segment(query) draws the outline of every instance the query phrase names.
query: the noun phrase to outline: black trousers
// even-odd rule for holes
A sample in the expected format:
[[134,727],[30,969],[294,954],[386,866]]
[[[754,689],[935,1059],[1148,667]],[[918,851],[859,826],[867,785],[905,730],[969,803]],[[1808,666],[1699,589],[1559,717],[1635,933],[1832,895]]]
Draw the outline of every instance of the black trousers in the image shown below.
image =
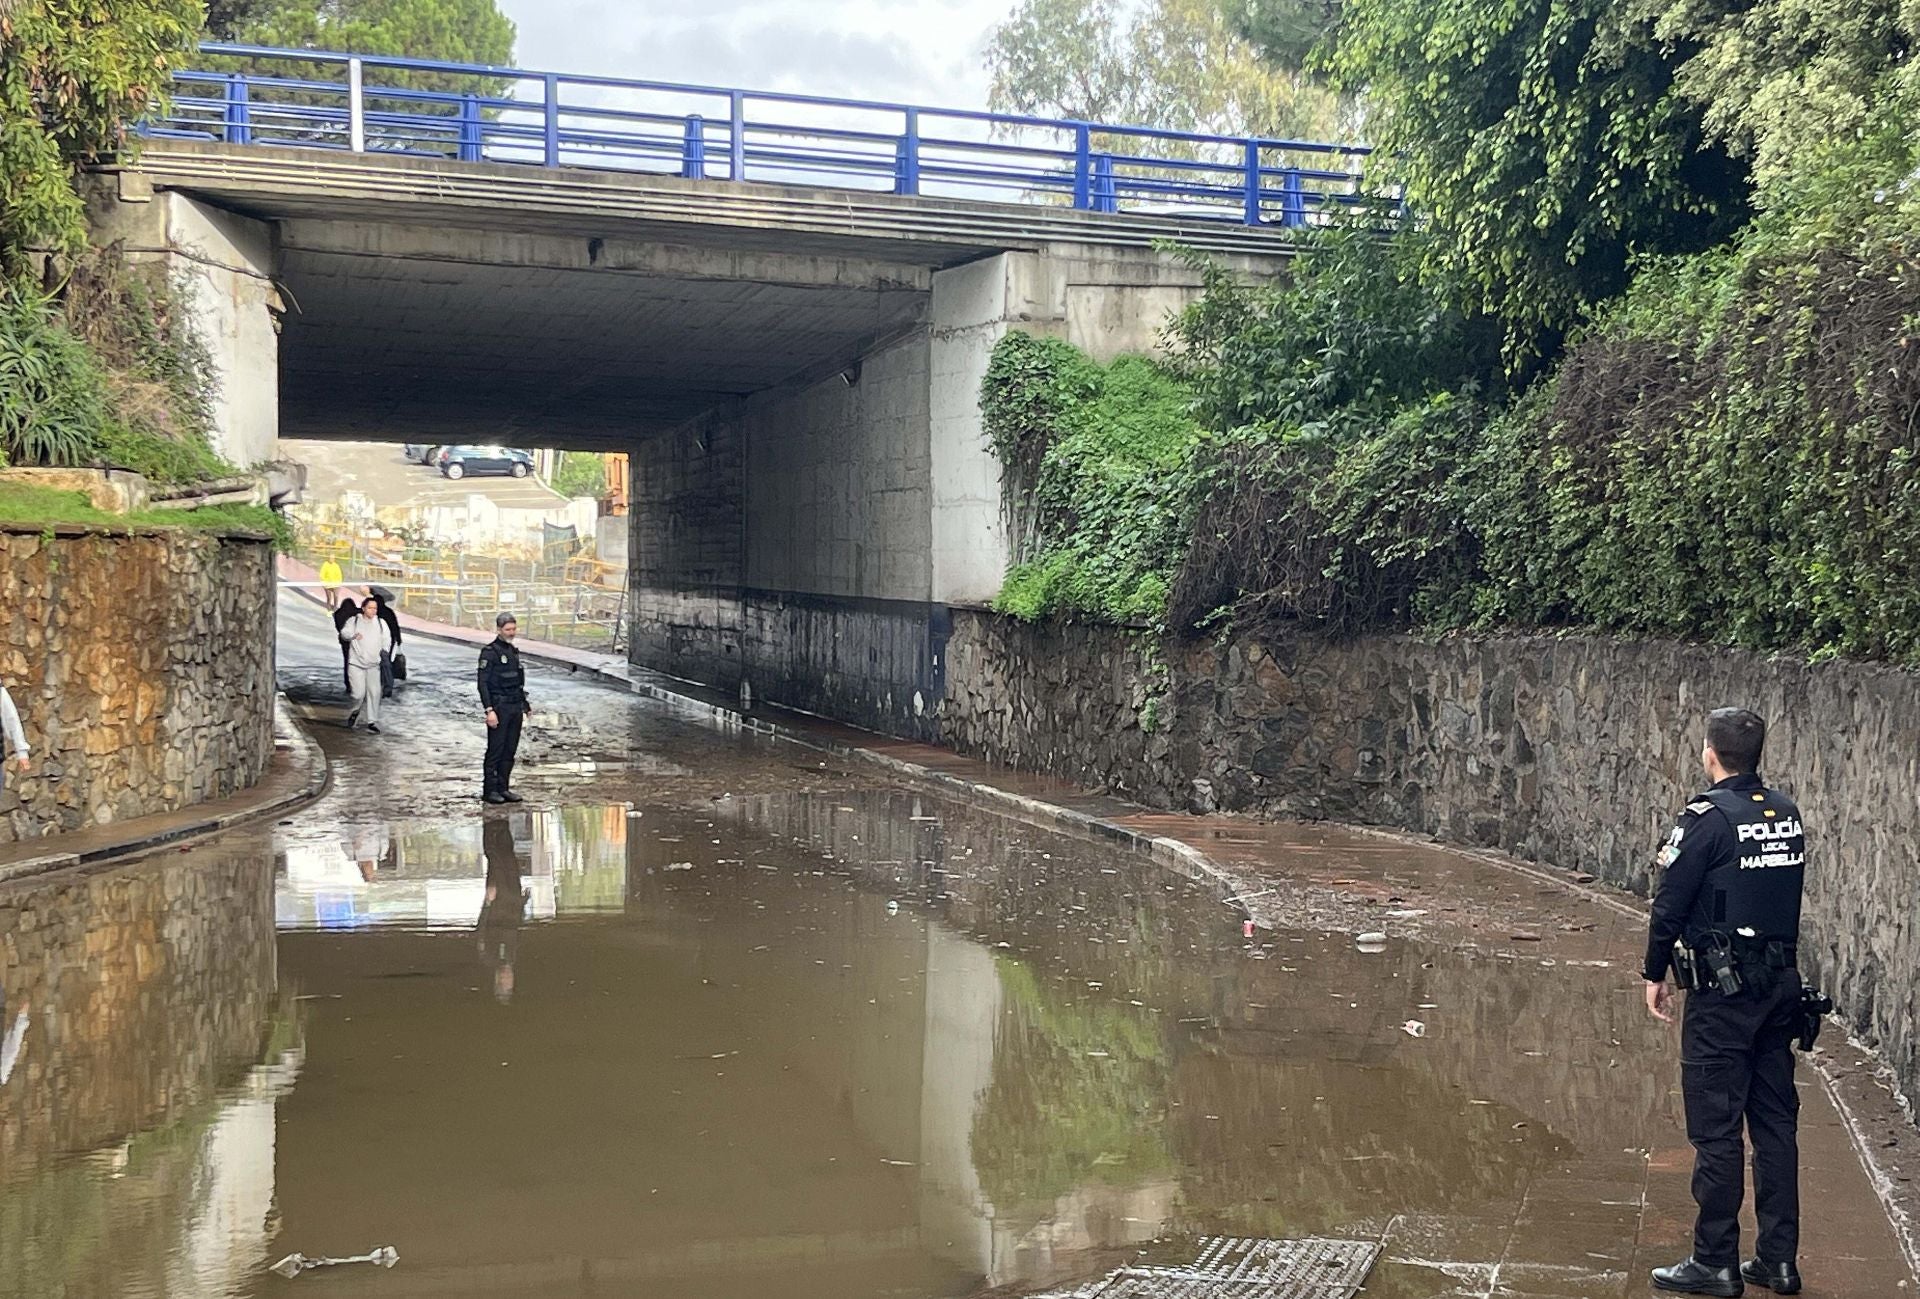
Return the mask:
[[1769,1263],[1796,1261],[1799,1233],[1797,1120],[1799,1104],[1793,1080],[1792,1042],[1799,1030],[1801,981],[1796,970],[1749,972],[1749,986],[1729,998],[1714,990],[1688,993],[1682,1027],[1682,1080],[1688,1138],[1697,1152],[1691,1190],[1698,1206],[1693,1255],[1703,1264],[1722,1268],[1740,1263],[1739,1216],[1745,1179],[1742,1126],[1752,1141],[1758,1257]]
[[483,795],[508,792],[525,714],[518,710],[498,709],[497,714],[498,725],[487,728],[486,751],[483,768]]

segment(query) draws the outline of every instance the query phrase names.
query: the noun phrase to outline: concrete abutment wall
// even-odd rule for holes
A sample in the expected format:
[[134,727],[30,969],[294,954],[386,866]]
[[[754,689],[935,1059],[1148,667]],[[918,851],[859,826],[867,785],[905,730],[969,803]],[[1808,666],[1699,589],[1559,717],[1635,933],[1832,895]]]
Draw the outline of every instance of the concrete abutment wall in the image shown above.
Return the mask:
[[1920,676],[1876,665],[1803,661],[1671,643],[1570,636],[1381,636],[1334,643],[1307,638],[1266,646],[1240,642],[1159,649],[1145,634],[1079,627],[1035,628],[987,613],[955,612],[941,730],[958,750],[1116,791],[1155,806],[1356,822],[1430,834],[1447,843],[1492,848],[1645,892],[1655,848],[1684,801],[1704,783],[1697,763],[1704,712],[1727,703],[1755,708],[1771,725],[1764,773],[1803,806],[1812,850],[1801,957],[1855,1027],[1884,1055],[1908,1098],[1920,1094],[1920,806]]
[[97,245],[118,244],[130,264],[160,266],[175,291],[182,295],[209,352],[217,378],[211,435],[213,449],[230,464],[246,469],[278,459],[279,415],[278,314],[283,305],[274,278],[274,234],[271,226],[175,192],[157,192],[137,173],[115,173],[91,177],[87,192],[90,225]]
[[867,346],[841,366],[727,405],[634,447],[630,521],[631,655],[641,665],[729,689],[748,683],[754,696],[902,735],[936,738],[935,711],[944,692],[948,607],[989,601],[999,587],[1008,554],[1000,510],[999,470],[982,429],[978,392],[995,343],[1010,329],[1057,334],[1101,357],[1153,349],[1167,315],[1199,291],[1195,273],[1158,252],[1083,249],[1056,253],[1008,252],[932,273],[921,320]]

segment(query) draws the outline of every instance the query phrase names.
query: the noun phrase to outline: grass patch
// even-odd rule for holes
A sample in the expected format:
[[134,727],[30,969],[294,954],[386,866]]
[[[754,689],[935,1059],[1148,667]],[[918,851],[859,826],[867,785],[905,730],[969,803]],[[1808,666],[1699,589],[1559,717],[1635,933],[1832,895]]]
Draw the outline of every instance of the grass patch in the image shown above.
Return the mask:
[[84,493],[19,483],[0,483],[0,524],[41,526],[84,525],[122,531],[145,528],[174,528],[213,532],[246,531],[270,535],[277,549],[289,549],[292,542],[292,529],[282,516],[266,506],[225,504],[189,509],[149,509],[122,515],[96,508]]

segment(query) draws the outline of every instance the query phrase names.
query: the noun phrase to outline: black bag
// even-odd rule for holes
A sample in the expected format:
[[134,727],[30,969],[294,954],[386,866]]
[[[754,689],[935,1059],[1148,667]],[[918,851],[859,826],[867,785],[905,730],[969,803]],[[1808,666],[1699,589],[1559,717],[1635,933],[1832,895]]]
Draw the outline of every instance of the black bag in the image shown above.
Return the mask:
[[391,660],[392,675],[396,681],[407,681],[407,668],[406,657],[404,653],[393,653]]
[[1803,986],[1800,1003],[1801,1019],[1801,1029],[1798,1040],[1799,1049],[1809,1053],[1816,1043],[1824,1016],[1836,1008],[1832,999],[1813,987]]

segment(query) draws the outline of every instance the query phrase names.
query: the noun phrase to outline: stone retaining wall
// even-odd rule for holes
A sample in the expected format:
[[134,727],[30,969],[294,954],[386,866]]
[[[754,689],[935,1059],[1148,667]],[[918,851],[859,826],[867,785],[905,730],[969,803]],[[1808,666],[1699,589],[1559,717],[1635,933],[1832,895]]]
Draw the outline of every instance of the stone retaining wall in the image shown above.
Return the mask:
[[0,676],[20,710],[33,758],[30,772],[8,771],[0,799],[0,842],[28,839],[180,808],[240,792],[260,780],[272,755],[274,578],[271,547],[264,539],[173,529],[137,532],[63,527],[52,531],[0,529]]
[[1910,1098],[1920,1091],[1920,794],[1920,676],[1872,665],[1799,661],[1661,642],[1631,642],[1592,637],[1376,637],[1335,644],[1304,638],[1266,647],[1241,643],[1173,648],[1165,665],[1143,634],[1075,627],[1033,629],[990,614],[956,611],[948,653],[942,733],[960,751],[1085,782],[1158,806],[1328,819],[1395,827],[1596,875],[1623,888],[1645,891],[1653,849],[1687,795],[1699,788],[1700,721],[1706,709],[1729,703],[1756,708],[1772,726],[1764,773],[1801,802],[1813,847],[1802,961],[1834,994],[1847,1018],[1884,1054]]

